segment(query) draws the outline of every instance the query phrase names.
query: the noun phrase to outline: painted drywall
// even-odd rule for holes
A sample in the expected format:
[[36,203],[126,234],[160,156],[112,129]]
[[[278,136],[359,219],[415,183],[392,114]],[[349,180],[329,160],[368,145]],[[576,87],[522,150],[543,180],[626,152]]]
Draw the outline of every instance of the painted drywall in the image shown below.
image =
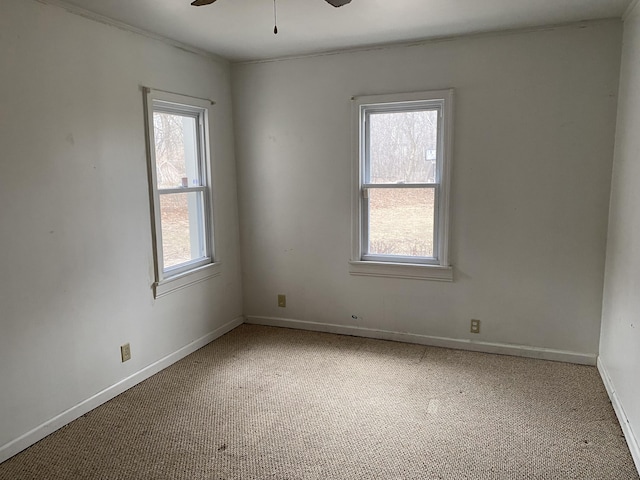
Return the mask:
[[[0,449],[50,419],[241,316],[242,310],[236,181],[231,115],[230,72],[229,64],[181,50],[162,42],[83,18],[51,5],[22,0],[3,0],[0,6],[0,246]],[[154,301],[152,293],[153,263],[141,85],[213,99],[217,102],[212,111],[216,233],[221,275]],[[133,360],[121,364],[119,346],[129,341]]]
[[[238,169],[245,315],[266,322],[286,319],[456,339],[522,345],[582,353],[595,360],[599,338],[607,221],[621,47],[621,21],[607,21],[513,33],[477,36],[413,45],[233,66],[233,95]],[[454,283],[353,276],[348,271],[351,246],[351,96],[455,88],[456,90],[451,209],[451,259],[454,269]],[[471,318],[483,320],[480,336],[468,333]],[[277,308],[277,293],[287,294],[287,308]]]
[[610,393],[614,394],[622,424],[627,428],[626,434],[640,471],[640,450],[637,445],[640,438],[640,211],[640,139],[638,133],[640,129],[640,9],[637,5],[624,22],[623,49],[612,187],[607,249],[600,349],[600,362],[611,383]]

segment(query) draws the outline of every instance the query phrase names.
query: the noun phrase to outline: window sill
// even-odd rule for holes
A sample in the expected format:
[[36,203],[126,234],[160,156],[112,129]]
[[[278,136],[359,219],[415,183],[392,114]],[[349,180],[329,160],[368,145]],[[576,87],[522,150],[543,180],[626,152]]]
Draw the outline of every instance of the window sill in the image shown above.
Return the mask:
[[185,272],[157,282],[153,284],[154,298],[158,298],[164,296],[177,290],[179,290],[221,274],[221,262],[216,262]]
[[426,280],[449,282],[453,282],[453,268],[450,266],[428,265],[424,265],[401,263],[395,263],[364,261],[350,261],[349,273],[353,275],[385,277]]

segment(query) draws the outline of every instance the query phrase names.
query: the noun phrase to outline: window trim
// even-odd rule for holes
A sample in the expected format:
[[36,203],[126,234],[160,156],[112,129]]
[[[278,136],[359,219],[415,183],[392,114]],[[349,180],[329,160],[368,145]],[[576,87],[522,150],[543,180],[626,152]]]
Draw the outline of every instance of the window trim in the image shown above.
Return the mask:
[[[214,209],[212,189],[212,161],[210,145],[210,133],[209,110],[213,102],[203,99],[143,87],[144,94],[145,126],[148,172],[152,242],[154,258],[154,282],[152,286],[154,297],[157,298],[220,274],[219,262],[215,261]],[[155,151],[154,112],[172,113],[194,118],[198,131],[198,165],[199,175],[202,185],[158,190]],[[194,192],[202,195],[205,256],[189,262],[165,269],[162,246],[162,233],[160,205],[160,190],[165,194]]]
[[[449,261],[450,201],[450,185],[452,154],[453,112],[454,89],[394,94],[359,96],[352,98],[352,149],[352,249],[349,270],[352,275],[363,275],[426,279],[445,281],[453,281],[453,270]],[[441,109],[439,140],[442,156],[438,170],[440,182],[433,186],[437,189],[435,218],[434,247],[437,257],[412,257],[373,255],[364,255],[364,244],[368,232],[364,232],[366,225],[364,218],[363,197],[363,188],[376,188],[364,182],[367,155],[366,128],[363,119],[367,112],[376,111],[407,111],[413,102],[421,110],[431,103]],[[403,184],[393,188],[410,188],[412,184]],[[416,184],[426,188],[428,184]]]

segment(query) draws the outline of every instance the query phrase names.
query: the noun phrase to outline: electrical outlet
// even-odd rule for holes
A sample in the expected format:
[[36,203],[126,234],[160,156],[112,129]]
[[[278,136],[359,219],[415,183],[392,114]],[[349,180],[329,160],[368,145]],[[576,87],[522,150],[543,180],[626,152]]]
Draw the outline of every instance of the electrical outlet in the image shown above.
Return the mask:
[[125,362],[131,359],[131,354],[130,345],[131,344],[127,343],[120,347],[121,351],[121,362]]
[[471,323],[470,332],[475,334],[479,334],[480,332],[480,325],[481,321],[476,319],[471,319]]
[[286,295],[282,294],[278,294],[278,307],[285,308],[286,308]]

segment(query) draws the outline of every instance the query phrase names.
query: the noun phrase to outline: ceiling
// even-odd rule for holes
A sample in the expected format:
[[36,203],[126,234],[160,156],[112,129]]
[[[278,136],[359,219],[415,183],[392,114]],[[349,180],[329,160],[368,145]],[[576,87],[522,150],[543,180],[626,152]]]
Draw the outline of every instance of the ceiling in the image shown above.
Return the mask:
[[586,20],[622,17],[632,0],[354,0],[349,4],[336,9],[322,0],[276,0],[279,34],[273,35],[273,0],[219,0],[210,6],[193,7],[188,0],[39,0],[44,2],[73,6],[72,10],[85,15],[89,12],[207,51],[236,62],[300,55],[344,49],[490,31],[558,24]]

